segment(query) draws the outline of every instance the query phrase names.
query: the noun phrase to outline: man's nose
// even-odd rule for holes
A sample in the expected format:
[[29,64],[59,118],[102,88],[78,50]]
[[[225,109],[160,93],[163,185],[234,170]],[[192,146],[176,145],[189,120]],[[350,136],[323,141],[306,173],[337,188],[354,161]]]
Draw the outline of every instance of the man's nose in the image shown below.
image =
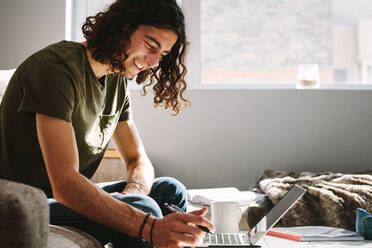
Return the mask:
[[158,66],[158,65],[160,61],[160,56],[161,55],[153,53],[155,54],[153,54],[147,55],[146,58],[146,62],[148,65],[148,66],[152,68]]

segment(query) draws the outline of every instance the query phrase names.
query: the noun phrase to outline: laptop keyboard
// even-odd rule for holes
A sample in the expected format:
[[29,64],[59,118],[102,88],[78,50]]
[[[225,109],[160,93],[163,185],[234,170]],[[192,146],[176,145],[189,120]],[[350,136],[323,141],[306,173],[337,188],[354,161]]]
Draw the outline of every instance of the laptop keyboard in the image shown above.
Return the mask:
[[242,235],[231,233],[221,233],[219,234],[212,235],[210,234],[206,234],[203,241],[203,244],[229,244],[234,245],[249,244],[248,239],[246,235]]

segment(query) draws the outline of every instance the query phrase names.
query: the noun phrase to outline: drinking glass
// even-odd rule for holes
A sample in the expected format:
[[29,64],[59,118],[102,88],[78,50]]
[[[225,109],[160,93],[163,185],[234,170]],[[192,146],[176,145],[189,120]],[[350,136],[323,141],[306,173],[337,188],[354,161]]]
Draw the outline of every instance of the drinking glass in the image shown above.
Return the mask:
[[299,64],[298,71],[298,75],[296,88],[299,89],[319,88],[319,69],[318,64]]

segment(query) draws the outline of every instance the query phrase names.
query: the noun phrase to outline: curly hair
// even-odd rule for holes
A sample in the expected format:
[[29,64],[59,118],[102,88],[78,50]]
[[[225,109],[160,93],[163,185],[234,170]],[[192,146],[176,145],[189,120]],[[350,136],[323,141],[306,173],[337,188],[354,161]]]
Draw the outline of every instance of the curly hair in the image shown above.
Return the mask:
[[[187,70],[184,63],[185,51],[187,44],[185,30],[184,15],[175,0],[117,0],[105,12],[100,12],[94,16],[87,17],[82,29],[84,36],[87,41],[87,46],[92,54],[92,58],[99,62],[109,65],[111,70],[116,73],[122,73],[126,70],[123,62],[127,57],[125,50],[129,43],[132,34],[140,25],[147,25],[163,29],[169,29],[176,33],[178,37],[169,54],[163,57],[159,64],[154,68],[142,71],[138,74],[136,80],[137,84],[143,84],[143,94],[146,95],[146,87],[153,85],[155,106],[164,106],[165,109],[170,108],[175,112],[174,115],[177,115],[181,109],[189,106],[190,102],[184,98],[183,94],[187,86],[184,78]],[[179,103],[180,98],[184,104]]]

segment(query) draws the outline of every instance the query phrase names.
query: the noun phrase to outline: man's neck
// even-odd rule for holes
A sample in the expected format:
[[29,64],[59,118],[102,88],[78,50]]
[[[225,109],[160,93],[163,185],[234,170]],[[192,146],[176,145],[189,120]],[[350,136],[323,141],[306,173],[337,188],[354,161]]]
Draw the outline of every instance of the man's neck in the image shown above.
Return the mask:
[[88,49],[87,46],[87,42],[83,42],[82,44],[86,47],[86,49],[88,60],[93,71],[95,75],[98,79],[104,76],[105,75],[109,74],[109,66],[108,66],[97,61],[92,58],[92,54],[91,53]]

